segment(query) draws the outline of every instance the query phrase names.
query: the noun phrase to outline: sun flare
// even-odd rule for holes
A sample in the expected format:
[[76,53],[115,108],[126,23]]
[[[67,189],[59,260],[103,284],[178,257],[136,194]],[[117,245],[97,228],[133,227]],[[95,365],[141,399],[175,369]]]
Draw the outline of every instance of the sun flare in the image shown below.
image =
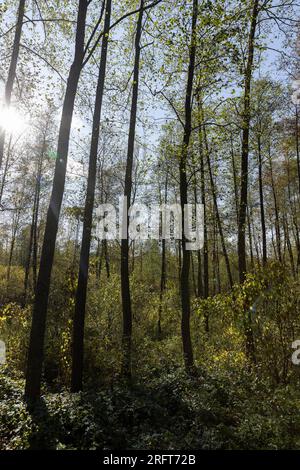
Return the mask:
[[26,128],[26,123],[25,119],[18,111],[11,107],[9,108],[4,108],[0,109],[0,129],[2,129],[11,134],[15,134],[17,135],[23,132]]

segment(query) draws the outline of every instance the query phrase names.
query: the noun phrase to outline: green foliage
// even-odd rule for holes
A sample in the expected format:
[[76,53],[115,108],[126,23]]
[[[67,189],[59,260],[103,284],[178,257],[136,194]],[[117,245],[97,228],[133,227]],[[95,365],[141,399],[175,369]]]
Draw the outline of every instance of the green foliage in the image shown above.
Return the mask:
[[0,339],[6,343],[6,359],[9,366],[12,370],[21,371],[25,372],[26,362],[26,354],[28,343],[31,315],[31,308],[22,309],[17,303],[9,303],[0,309]]
[[[168,261],[169,270],[174,276],[169,275],[162,302],[162,336],[158,339],[157,328],[159,305],[159,277],[160,255],[157,249],[144,253],[142,263],[137,257],[131,277],[133,315],[133,380],[130,385],[119,378],[121,359],[121,307],[119,274],[113,262],[109,279],[103,267],[100,278],[96,276],[96,264],[93,258],[88,294],[85,339],[85,393],[71,395],[65,391],[70,382],[71,340],[72,322],[74,307],[75,277],[61,253],[57,258],[50,298],[42,401],[34,413],[29,413],[22,399],[24,374],[32,306],[21,308],[17,302],[8,303],[0,309],[0,337],[7,343],[7,365],[2,368],[0,376],[0,449],[50,448],[55,449],[158,449],[298,449],[300,444],[299,400],[298,396],[299,376],[297,367],[291,364],[291,341],[300,334],[300,319],[298,302],[299,281],[288,274],[282,266],[270,263],[266,269],[257,269],[256,273],[249,273],[243,286],[235,286],[233,293],[224,293],[205,299],[194,298],[192,306],[191,329],[198,374],[197,378],[188,378],[182,369],[182,348],[180,330],[180,304],[176,266],[171,257]],[[244,325],[245,305],[251,314],[257,364],[252,366],[245,355]],[[205,317],[208,317],[209,333],[205,331]]]
[[1,432],[0,449],[27,449],[31,448],[70,449],[244,449],[261,449],[300,448],[300,422],[299,418],[300,406],[297,389],[291,386],[282,386],[274,389],[264,380],[260,380],[255,374],[244,369],[228,370],[224,369],[204,370],[201,378],[189,379],[182,370],[173,368],[173,370],[131,385],[118,381],[98,391],[88,392],[73,395],[66,393],[46,394],[32,414],[27,410],[22,400],[22,382],[10,379],[5,372],[0,375],[0,428]]

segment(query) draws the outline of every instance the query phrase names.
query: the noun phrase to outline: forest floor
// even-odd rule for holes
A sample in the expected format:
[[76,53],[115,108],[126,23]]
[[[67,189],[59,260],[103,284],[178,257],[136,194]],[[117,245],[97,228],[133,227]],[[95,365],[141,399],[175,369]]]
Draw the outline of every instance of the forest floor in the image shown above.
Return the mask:
[[259,379],[257,373],[244,370],[201,371],[198,378],[188,378],[181,369],[161,372],[149,380],[140,380],[130,384],[118,380],[109,386],[103,386],[96,391],[88,391],[72,395],[68,392],[54,393],[45,390],[42,398],[34,412],[29,412],[22,398],[24,382],[20,379],[12,378],[7,370],[2,371],[0,377],[0,449],[102,449],[106,450],[127,449],[161,449],[300,449],[300,400],[297,387],[289,385],[273,386]]

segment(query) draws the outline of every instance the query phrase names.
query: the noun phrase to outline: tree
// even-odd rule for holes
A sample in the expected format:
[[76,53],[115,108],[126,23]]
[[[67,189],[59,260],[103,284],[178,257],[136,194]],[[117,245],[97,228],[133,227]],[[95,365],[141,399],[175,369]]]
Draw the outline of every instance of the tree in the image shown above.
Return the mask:
[[198,0],[193,0],[192,22],[192,26],[189,55],[189,60],[187,81],[185,101],[185,109],[184,132],[183,141],[179,164],[180,184],[180,201],[182,216],[182,264],[180,282],[181,295],[182,315],[181,326],[183,349],[184,360],[187,371],[191,372],[194,366],[193,353],[190,329],[190,299],[189,282],[190,260],[190,253],[187,247],[187,240],[184,230],[185,226],[186,206],[188,203],[188,188],[187,165],[189,146],[192,130],[192,103],[193,85],[195,69],[196,51],[196,38],[198,11]]
[[52,192],[48,211],[39,269],[33,313],[29,347],[25,389],[25,396],[28,401],[35,401],[40,395],[41,379],[42,375],[43,355],[48,300],[51,274],[53,263],[58,224],[65,183],[67,158],[68,154],[71,125],[77,88],[84,56],[84,42],[87,10],[88,6],[88,0],[79,0],[74,60],[70,69],[66,90],[58,138],[57,155]]
[[[11,98],[14,84],[16,76],[16,72],[19,54],[21,36],[24,16],[25,10],[25,0],[20,0],[19,3],[17,17],[17,22],[16,26],[11,59],[7,79],[5,85],[5,107],[9,109],[11,102]],[[3,162],[5,139],[5,131],[3,128],[0,133],[0,170]]]
[[104,31],[102,42],[101,56],[93,119],[93,124],[89,164],[88,182],[85,205],[79,268],[73,326],[72,361],[72,375],[71,392],[77,392],[82,389],[84,336],[84,324],[88,277],[92,224],[92,219],[94,203],[97,168],[97,160],[101,113],[104,89],[109,35],[111,12],[111,0],[106,0]]
[[239,278],[241,283],[244,282],[247,269],[246,260],[246,247],[245,238],[246,222],[248,186],[248,170],[249,148],[249,136],[251,116],[251,85],[253,70],[253,66],[255,46],[255,36],[259,11],[259,0],[254,0],[252,3],[252,8],[250,29],[248,41],[248,55],[245,70],[245,74],[243,106],[243,122],[242,139],[241,162],[241,173],[240,196],[238,227],[238,248],[239,270]]
[[126,225],[122,238],[121,245],[121,289],[123,317],[123,333],[122,340],[123,350],[122,373],[126,378],[131,378],[131,358],[132,336],[132,310],[130,290],[129,269],[129,252],[128,211],[131,203],[132,189],[132,176],[134,152],[137,113],[137,109],[139,86],[140,64],[142,26],[143,16],[144,0],[141,0],[135,39],[135,56],[133,72],[133,78],[132,95],[128,141],[126,168],[124,184],[124,192],[126,216],[123,215],[123,221]]

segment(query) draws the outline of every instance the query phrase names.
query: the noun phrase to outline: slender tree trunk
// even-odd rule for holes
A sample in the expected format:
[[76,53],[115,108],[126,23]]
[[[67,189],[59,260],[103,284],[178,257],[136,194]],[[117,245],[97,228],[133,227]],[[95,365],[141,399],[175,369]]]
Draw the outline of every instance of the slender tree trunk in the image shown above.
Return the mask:
[[[196,297],[202,298],[203,294],[203,289],[202,270],[201,250],[199,249],[197,252],[197,282]],[[196,179],[194,181],[194,196],[195,204],[198,204],[197,188]]]
[[[161,339],[162,335],[161,321],[162,313],[162,306],[164,293],[166,286],[166,240],[163,236],[162,241],[162,245],[161,268],[160,291],[159,301],[158,318],[158,322],[157,329],[158,339]],[[168,175],[167,173],[165,181],[164,202],[165,206],[167,203],[168,181]]]
[[179,168],[180,176],[180,200],[182,215],[182,264],[180,284],[181,290],[182,317],[181,326],[184,360],[186,369],[189,373],[193,370],[194,366],[193,352],[190,329],[190,295],[189,282],[190,260],[190,253],[187,249],[187,240],[185,236],[184,229],[185,210],[188,202],[188,191],[187,168],[188,153],[190,140],[192,129],[192,101],[193,85],[195,68],[196,46],[197,37],[196,33],[198,14],[198,0],[193,0],[192,26],[191,41],[189,55],[188,77],[187,82],[185,102],[185,117],[183,145],[181,155]]
[[88,4],[88,0],[79,0],[76,37],[75,54],[74,60],[69,73],[63,107],[59,132],[56,164],[54,176],[52,193],[48,210],[38,276],[30,337],[27,368],[25,390],[25,396],[28,401],[33,401],[39,398],[40,392],[44,351],[44,344],[47,310],[51,275],[53,263],[59,218],[64,191],[71,125],[74,108],[74,104],[84,55],[84,43],[86,16]]
[[6,182],[6,180],[8,172],[10,160],[12,149],[12,135],[11,135],[9,140],[8,149],[7,155],[4,167],[2,178],[0,190],[0,210],[1,208],[3,195]]
[[197,289],[196,285],[195,270],[194,261],[193,252],[191,252],[191,270],[193,286],[194,294],[196,298],[197,296]]
[[275,259],[278,260],[277,252],[274,238],[274,234],[273,225],[271,228],[271,237],[273,249]]
[[262,163],[261,144],[261,133],[259,133],[258,138],[258,148],[259,170],[259,184],[260,206],[261,225],[262,237],[262,245],[263,257],[262,255],[263,264],[264,266],[267,262],[267,243],[266,234],[265,215],[264,204],[263,181]]
[[299,114],[298,105],[296,105],[295,108],[295,128],[296,146],[297,166],[298,179],[299,193],[299,198],[300,196],[300,159],[299,140]]
[[37,278],[37,268],[38,246],[38,228],[39,210],[40,204],[41,182],[42,172],[44,155],[46,150],[46,130],[43,139],[42,150],[38,162],[37,175],[37,179],[35,191],[35,202],[33,216],[33,222],[32,255],[32,259],[33,281],[34,291],[36,290]]
[[198,250],[197,255],[198,264],[197,277],[197,297],[200,297],[200,299],[203,295],[203,289],[202,270],[202,265],[201,252],[202,251]]
[[216,233],[216,262],[217,270],[216,268],[217,280],[217,293],[220,294],[221,292],[221,282],[220,267],[220,263],[219,248],[218,237]]
[[[25,0],[20,0],[18,10],[17,21],[13,45],[13,49],[8,74],[7,80],[5,84],[5,105],[7,108],[10,106],[13,87],[16,75],[16,71],[19,53],[22,30],[25,8]],[[0,168],[1,170],[3,160],[5,139],[5,130],[3,129],[0,133]]]
[[98,280],[99,282],[101,278],[102,268],[102,263],[104,251],[103,249],[102,242],[101,244],[101,248],[99,244],[98,258],[97,275]]
[[232,133],[231,133],[230,137],[231,153],[231,157],[232,171],[233,177],[234,191],[235,199],[236,219],[238,223],[239,204],[238,191],[237,173],[235,160],[234,149]]
[[104,239],[103,242],[103,246],[105,262],[106,271],[107,279],[111,278],[110,277],[110,265],[108,249],[108,244],[106,239]]
[[135,240],[132,240],[131,247],[132,258],[131,267],[131,273],[135,272],[134,271],[135,265]]
[[127,221],[126,234],[126,238],[122,238],[121,245],[121,289],[123,317],[123,327],[122,344],[123,348],[122,369],[122,374],[124,377],[131,378],[131,356],[132,334],[132,312],[129,275],[129,262],[128,217],[128,210],[131,203],[132,187],[132,178],[136,125],[139,84],[140,62],[142,26],[144,0],[140,0],[140,10],[137,23],[137,27],[135,41],[135,58],[133,76],[133,85],[131,109],[127,157],[124,190],[124,195],[126,199],[126,206],[127,211],[125,224]]
[[12,262],[15,244],[16,238],[16,234],[18,229],[20,214],[19,210],[18,210],[13,224],[12,237],[10,246],[8,263],[7,272],[7,289],[9,284],[11,272]]
[[41,175],[40,175],[38,184],[37,189],[36,205],[34,214],[33,233],[33,246],[32,259],[33,281],[34,291],[36,291],[37,279],[38,249],[38,221],[39,217],[40,197],[40,181]]
[[288,187],[288,195],[289,207],[291,211],[292,225],[292,231],[297,251],[297,260],[295,268],[295,271],[298,272],[298,268],[300,264],[300,245],[299,228],[297,220],[297,208],[295,202],[292,198],[291,191],[291,184],[290,165],[288,160],[287,165]]
[[[200,128],[199,133],[200,161],[201,183],[201,202],[203,206],[203,228],[204,232],[203,234],[204,238],[203,249],[203,298],[206,299],[209,297],[209,277],[208,238],[208,229],[207,212],[206,189],[205,173],[204,158],[204,152],[202,138],[202,132]],[[205,309],[204,314],[204,323],[205,331],[208,335],[209,331],[209,317],[207,312]],[[200,101],[199,100],[198,105],[199,106]]]
[[36,203],[37,195],[37,191],[35,190],[34,202],[32,212],[32,220],[30,228],[30,234],[29,238],[28,251],[25,266],[24,287],[23,301],[21,302],[24,308],[27,302],[27,297],[29,278],[30,268],[32,255],[33,247],[34,226],[35,220]]
[[253,248],[252,235],[251,226],[251,222],[249,206],[248,204],[247,211],[247,218],[248,230],[248,234],[250,253],[250,258],[252,270],[254,267],[254,259]]
[[212,293],[214,297],[216,294],[216,275],[217,261],[216,250],[217,240],[216,242],[217,235],[215,219],[215,211],[213,207],[212,212],[213,215],[212,220]]
[[283,225],[285,240],[288,251],[289,257],[290,258],[291,270],[294,277],[296,272],[292,247],[290,239],[289,232],[287,217],[285,216],[284,215],[283,224]]
[[[256,26],[257,26],[259,0],[254,0],[253,5],[249,38],[248,45],[248,56],[245,73],[244,99],[243,122],[242,144],[241,163],[241,185],[238,228],[238,248],[239,270],[239,275],[240,283],[244,283],[247,268],[246,263],[246,247],[245,238],[246,218],[248,199],[248,169],[249,147],[249,133],[251,116],[250,115],[250,102],[251,90],[252,72],[254,56]],[[249,333],[251,335],[250,330]]]
[[[77,262],[79,247],[80,247],[79,242],[80,222],[80,213],[77,213],[75,217],[75,239],[74,244],[73,257],[71,265],[71,276],[74,283],[75,281],[75,271]],[[75,287],[73,291],[76,291]]]
[[[202,122],[201,103],[199,93],[197,97],[198,101],[198,109],[199,131],[198,135],[199,139],[200,172],[201,198],[201,202],[203,206],[203,227],[204,231],[203,258],[203,298],[207,299],[209,295],[209,270],[208,247],[208,239],[207,216],[206,189],[205,173],[204,158],[203,139],[202,130]],[[209,328],[208,319],[206,319],[205,326],[207,333]]]
[[143,276],[143,243],[141,240],[140,245],[140,268],[141,280]]
[[98,80],[93,119],[93,124],[89,164],[88,181],[83,223],[83,228],[79,268],[75,305],[73,328],[72,359],[71,392],[77,392],[82,390],[84,347],[84,330],[87,292],[90,251],[91,240],[92,220],[94,204],[96,180],[97,168],[97,160],[101,113],[104,89],[108,46],[111,11],[111,0],[106,0],[105,20]]
[[[242,284],[245,280],[247,268],[246,259],[246,241],[245,237],[248,199],[248,170],[249,148],[249,136],[251,116],[250,114],[251,106],[251,86],[255,44],[255,35],[259,10],[259,0],[253,0],[252,4],[253,6],[252,11],[249,37],[248,44],[248,56],[245,73],[244,98],[243,121],[242,143],[241,162],[241,176],[240,199],[238,226],[238,252],[239,280]],[[248,358],[255,362],[254,342],[251,318],[251,314],[249,309],[248,300],[245,300],[244,307],[245,316],[244,320],[246,344],[246,351]]]
[[211,190],[213,199],[215,214],[216,219],[221,241],[222,249],[226,267],[227,273],[230,289],[234,288],[233,287],[233,280],[230,265],[229,259],[226,247],[225,239],[223,231],[222,222],[220,217],[218,205],[217,196],[213,175],[211,164],[207,138],[206,132],[205,125],[203,130],[204,136],[205,146],[206,152],[206,156],[209,174],[210,180]]
[[278,258],[279,262],[282,262],[282,258],[281,239],[280,220],[279,213],[279,209],[276,190],[275,185],[273,170],[273,167],[271,154],[271,150],[269,148],[269,159],[270,167],[271,181],[271,185],[274,203],[275,219],[275,225],[276,243]]

